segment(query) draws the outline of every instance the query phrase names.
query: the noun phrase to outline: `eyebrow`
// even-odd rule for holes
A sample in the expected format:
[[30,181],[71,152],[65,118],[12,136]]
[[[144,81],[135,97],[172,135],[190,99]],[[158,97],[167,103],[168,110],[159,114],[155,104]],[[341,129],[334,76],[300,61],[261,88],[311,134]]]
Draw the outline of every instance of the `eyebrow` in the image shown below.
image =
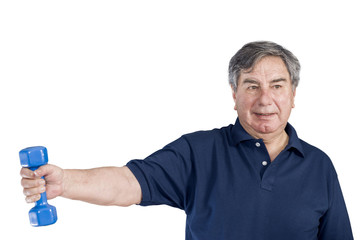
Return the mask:
[[249,78],[243,80],[243,84],[248,84],[246,83],[253,84],[259,84],[259,82],[255,80],[251,79],[247,79]]
[[[249,78],[243,80],[243,84],[248,84],[246,83],[253,84],[259,84],[259,81],[258,81],[251,79],[247,79]],[[279,79],[275,79],[270,82],[272,83],[284,82],[288,81],[284,78],[277,78]]]
[[280,82],[284,82],[288,81],[284,78],[281,78],[273,80],[270,82],[274,83]]

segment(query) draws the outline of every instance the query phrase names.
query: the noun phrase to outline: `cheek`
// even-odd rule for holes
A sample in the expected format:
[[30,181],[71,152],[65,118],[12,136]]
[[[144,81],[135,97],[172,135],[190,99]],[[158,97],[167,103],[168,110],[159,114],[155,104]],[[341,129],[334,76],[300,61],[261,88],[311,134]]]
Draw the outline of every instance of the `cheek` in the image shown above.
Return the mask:
[[291,96],[285,96],[287,97],[279,98],[276,102],[276,103],[278,107],[280,112],[283,113],[287,114],[289,115],[292,108],[294,108],[294,98]]
[[235,105],[234,109],[238,111],[239,115],[240,113],[247,114],[251,110],[255,101],[253,101],[253,99],[249,97],[247,98],[237,97],[235,101]]

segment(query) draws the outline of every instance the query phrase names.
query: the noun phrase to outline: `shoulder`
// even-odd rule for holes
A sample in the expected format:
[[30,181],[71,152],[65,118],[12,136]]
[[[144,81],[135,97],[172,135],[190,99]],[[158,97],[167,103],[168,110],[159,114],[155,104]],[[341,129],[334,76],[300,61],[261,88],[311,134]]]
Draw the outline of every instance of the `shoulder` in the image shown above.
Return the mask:
[[231,141],[231,131],[233,124],[225,127],[217,128],[210,130],[203,130],[185,134],[176,140],[168,144],[165,148],[181,149],[185,150],[186,149],[192,149],[194,150],[199,149],[210,148],[209,147],[219,143]]
[[328,155],[322,150],[317,147],[312,145],[301,139],[300,140],[301,144],[303,148],[304,154],[308,157],[318,157],[320,159],[328,159],[330,162],[330,159]]
[[327,171],[328,172],[333,174],[331,175],[336,175],[336,172],[331,159],[330,158],[324,151],[319,148],[308,143],[302,140],[300,140],[304,153],[304,160],[314,168],[321,170]]
[[210,143],[217,141],[221,141],[226,140],[230,137],[231,130],[233,125],[229,125],[229,126],[219,128],[215,128],[211,130],[204,130],[186,134],[181,137],[183,139],[191,144],[202,145]]

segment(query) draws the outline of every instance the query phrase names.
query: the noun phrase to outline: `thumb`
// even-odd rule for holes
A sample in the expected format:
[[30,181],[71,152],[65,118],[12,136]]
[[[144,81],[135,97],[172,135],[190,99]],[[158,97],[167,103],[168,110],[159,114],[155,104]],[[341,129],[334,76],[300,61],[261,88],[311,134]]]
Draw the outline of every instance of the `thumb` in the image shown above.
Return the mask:
[[34,171],[34,175],[37,177],[43,177],[51,174],[54,170],[53,170],[51,165],[47,164],[42,166],[41,166],[36,170]]
[[63,169],[60,168],[54,165],[48,164],[40,167],[36,170],[34,172],[35,175],[40,178],[40,177],[44,177],[45,180],[47,184],[58,184],[62,182],[63,181],[64,173]]

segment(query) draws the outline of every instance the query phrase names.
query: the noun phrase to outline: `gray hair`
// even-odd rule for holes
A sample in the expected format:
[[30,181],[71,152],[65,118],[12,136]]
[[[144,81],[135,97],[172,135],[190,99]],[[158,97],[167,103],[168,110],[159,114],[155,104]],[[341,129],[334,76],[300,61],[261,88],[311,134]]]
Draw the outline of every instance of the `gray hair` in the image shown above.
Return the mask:
[[299,80],[300,64],[297,58],[288,50],[277,44],[273,42],[267,41],[256,41],[244,45],[231,59],[229,65],[229,83],[235,91],[237,88],[239,78],[242,71],[252,70],[256,63],[264,57],[269,56],[277,56],[281,58],[284,62],[289,73],[292,82],[293,90],[298,86]]

